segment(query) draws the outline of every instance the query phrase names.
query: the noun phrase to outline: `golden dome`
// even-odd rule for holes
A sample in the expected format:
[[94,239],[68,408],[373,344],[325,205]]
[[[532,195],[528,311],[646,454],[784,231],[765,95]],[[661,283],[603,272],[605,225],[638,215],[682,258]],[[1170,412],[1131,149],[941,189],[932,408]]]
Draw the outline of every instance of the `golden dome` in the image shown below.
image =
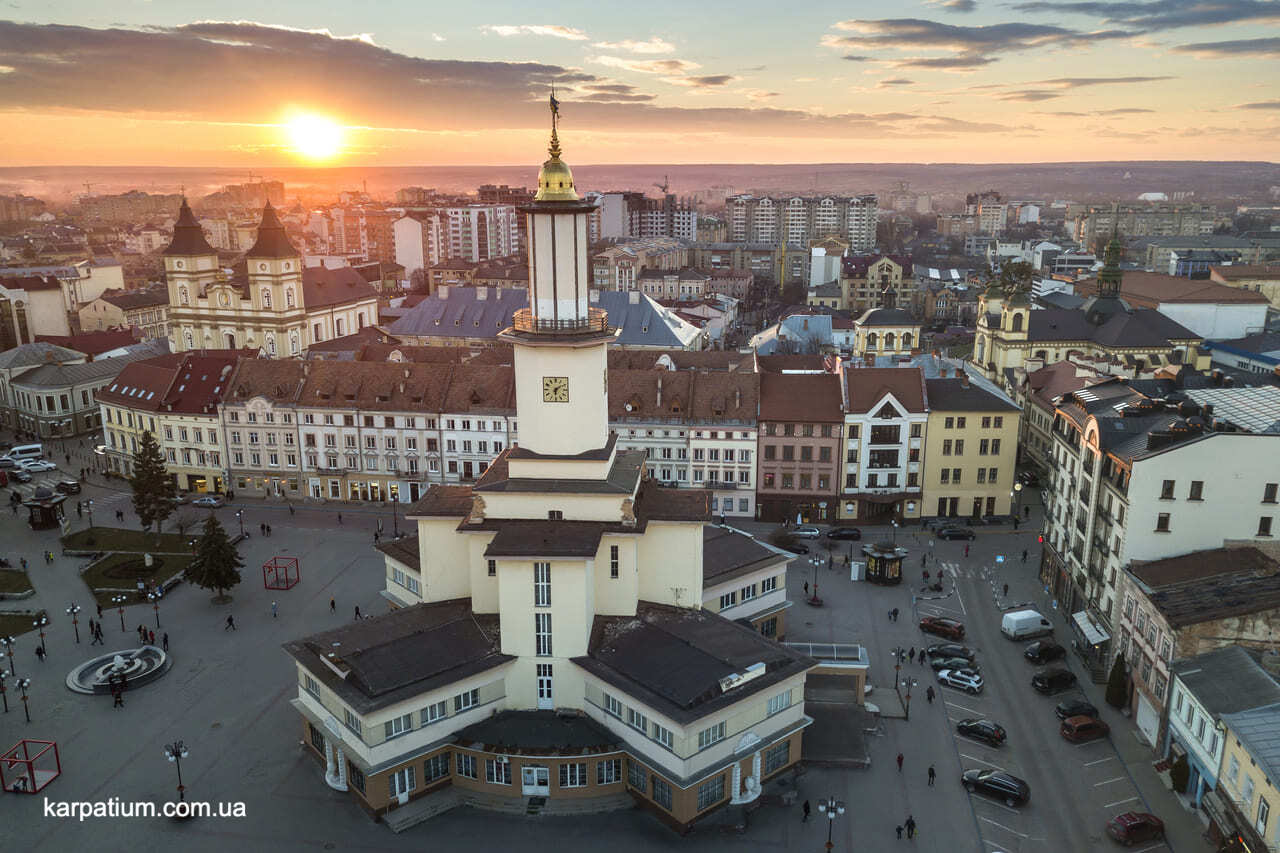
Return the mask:
[[560,145],[554,127],[551,136],[551,142],[548,150],[550,157],[541,167],[538,179],[538,189],[534,200],[539,202],[578,201],[579,197],[576,191],[570,167],[560,159]]

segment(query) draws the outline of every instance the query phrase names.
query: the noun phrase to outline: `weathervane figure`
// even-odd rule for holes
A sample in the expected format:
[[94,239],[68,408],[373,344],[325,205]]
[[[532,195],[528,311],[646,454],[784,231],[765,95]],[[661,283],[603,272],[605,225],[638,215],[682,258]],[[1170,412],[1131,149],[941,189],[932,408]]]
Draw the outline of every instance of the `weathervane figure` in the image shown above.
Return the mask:
[[557,132],[560,103],[555,96],[555,90],[553,84],[549,102],[552,119],[551,141],[548,151],[553,158],[559,158],[561,151],[558,139]]

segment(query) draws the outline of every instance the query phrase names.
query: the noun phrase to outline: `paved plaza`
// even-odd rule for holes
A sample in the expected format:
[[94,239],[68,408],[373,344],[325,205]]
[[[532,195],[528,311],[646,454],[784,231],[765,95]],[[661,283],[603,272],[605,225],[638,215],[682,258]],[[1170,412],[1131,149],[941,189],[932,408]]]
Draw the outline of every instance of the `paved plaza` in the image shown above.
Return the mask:
[[[183,584],[162,599],[158,634],[169,633],[173,668],[160,682],[126,693],[124,709],[112,709],[110,697],[74,695],[62,683],[69,670],[103,648],[88,646],[87,618],[94,613],[89,593],[76,574],[83,560],[61,557],[55,532],[30,532],[20,516],[0,516],[0,557],[29,559],[35,599],[0,602],[0,610],[45,608],[50,614],[47,661],[37,660],[35,632],[18,638],[17,675],[32,678],[29,725],[11,691],[9,714],[0,715],[0,746],[28,737],[57,740],[64,773],[39,796],[4,795],[7,841],[17,850],[137,850],[181,845],[182,850],[367,850],[456,849],[477,843],[528,850],[600,849],[605,835],[612,850],[821,850],[828,823],[816,810],[817,800],[834,795],[848,808],[832,827],[835,849],[888,850],[898,845],[894,828],[911,814],[919,827],[916,850],[1065,851],[1055,829],[1058,799],[1084,797],[1081,813],[1098,813],[1093,825],[1072,828],[1073,850],[1111,848],[1101,831],[1103,791],[1078,794],[1075,768],[1046,768],[1045,775],[1061,783],[1035,788],[1029,808],[1010,816],[966,795],[957,782],[961,766],[972,766],[973,749],[954,740],[949,720],[966,701],[949,695],[930,706],[922,695],[933,674],[921,666],[909,721],[889,718],[869,741],[870,769],[812,768],[798,778],[797,805],[765,805],[750,814],[745,832],[732,829],[736,813],[726,808],[681,839],[642,810],[587,817],[518,817],[458,809],[399,835],[371,822],[348,796],[325,787],[322,769],[299,743],[303,731],[288,701],[296,695],[294,670],[280,643],[352,619],[356,605],[365,613],[382,613],[383,560],[371,546],[379,518],[391,533],[391,511],[351,506],[318,508],[241,500],[217,512],[230,533],[238,532],[235,510],[241,508],[251,537],[240,547],[246,565],[232,605],[213,605],[209,593]],[[928,643],[915,627],[915,613],[954,602],[912,603],[913,584],[882,588],[850,581],[840,565],[828,571],[825,551],[816,551],[817,567],[799,558],[789,572],[788,640],[862,643],[869,649],[874,684],[891,688],[891,649]],[[931,554],[957,576],[967,624],[998,622],[991,590],[997,581],[1011,583],[1010,598],[1037,601],[1035,532],[983,527],[966,560],[961,542],[937,542]],[[44,794],[52,801],[171,800],[178,781],[162,747],[181,738],[191,752],[181,765],[190,800],[246,803],[246,817],[173,822],[165,819],[57,819],[43,816]],[[1180,810],[1149,768],[1149,752],[1134,740],[1129,722],[1113,715],[1113,740],[1095,746],[1088,759],[1109,761],[1135,799],[1112,811],[1150,808],[1165,818],[1175,850],[1204,850],[1197,818]],[[113,523],[117,508],[134,524],[123,482],[93,478],[79,498],[94,498],[97,523]],[[115,611],[103,612],[107,651],[133,647],[137,624],[156,625],[150,605],[126,608],[124,632]],[[302,583],[287,592],[263,589],[260,566],[276,554],[300,558]],[[1057,762],[1060,747],[1051,714],[1034,720],[1043,736],[1019,747],[1018,762]],[[927,536],[907,527],[897,538],[911,550],[909,578],[918,578],[917,554],[929,550]],[[985,641],[986,628],[974,641],[993,676],[998,640]],[[1006,687],[1030,707],[1052,706],[1019,682]],[[73,601],[81,603],[81,645],[76,645],[66,608]],[[803,583],[817,581],[824,608],[805,606]],[[1032,552],[1025,567],[1015,555],[996,572],[995,553],[1019,554],[1024,547]],[[47,548],[60,554],[52,566],[37,558]],[[814,815],[804,824],[799,804],[808,798]],[[932,762],[939,779],[929,788],[926,773]],[[73,496],[69,511],[76,528],[89,523],[76,517]],[[226,615],[234,613],[237,631],[225,631]],[[1084,690],[1101,707],[1100,686]],[[895,624],[886,615],[895,605],[903,614]],[[893,761],[899,751],[906,757],[901,775]],[[260,536],[261,523],[272,524],[273,537]]]

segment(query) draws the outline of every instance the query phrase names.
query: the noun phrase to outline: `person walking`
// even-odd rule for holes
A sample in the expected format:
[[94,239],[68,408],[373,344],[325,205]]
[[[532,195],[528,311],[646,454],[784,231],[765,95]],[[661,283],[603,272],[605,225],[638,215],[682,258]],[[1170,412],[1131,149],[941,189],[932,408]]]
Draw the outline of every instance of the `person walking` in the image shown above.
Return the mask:
[[900,773],[902,770],[904,760],[904,756],[901,752],[898,753],[896,758],[898,770]]
[[224,632],[227,630],[236,630],[236,628],[233,615],[228,615],[226,621]]
[[24,572],[28,567],[28,560],[24,557],[20,559],[20,564]]
[[82,502],[78,501],[76,506],[77,510],[78,517],[83,517],[83,507]]
[[336,613],[336,601],[332,596],[329,603],[330,607],[331,613]]
[[927,555],[922,553],[921,558],[921,563],[922,569],[927,563]]
[[803,589],[806,596],[808,596],[809,592],[809,584],[807,580],[803,584]]
[[294,506],[290,503],[288,506],[291,517],[295,514]]
[[913,839],[915,836],[916,828],[916,824],[912,816],[909,815],[904,824],[909,839]]
[[98,644],[103,644],[103,640],[100,625],[97,625],[92,633],[91,645]]
[[935,767],[931,764],[928,769],[928,786],[933,787],[935,782],[936,774]]
[[[99,603],[97,606],[97,613],[99,620],[101,620],[103,613],[102,605]],[[24,567],[25,569],[25,562]]]
[[337,520],[339,525],[343,525],[342,514],[343,513],[339,512],[338,511],[337,516]]
[[929,704],[931,704],[935,696],[935,692],[933,686],[928,686],[926,693],[926,697]]
[[892,611],[892,619],[895,623],[899,618],[899,610],[896,606]]
[[45,649],[43,645],[36,645],[35,653],[39,661],[43,663],[45,659],[46,653]]
[[903,838],[903,826],[900,824],[895,827],[896,831],[897,839],[900,840]]
[[269,538],[272,534],[272,530],[271,525],[267,524],[266,527],[266,534]]
[[266,536],[266,523],[260,523],[260,535]]
[[802,806],[802,811],[803,815],[802,819],[802,823],[807,822],[810,817],[811,809],[810,803],[807,799]]
[[123,706],[122,691],[118,688],[113,691],[114,704],[113,702],[113,708],[122,708]]
[[1028,550],[1024,549],[1022,553],[1022,563],[1025,564],[1028,558]]
[[1003,585],[1003,596],[1007,598],[1009,590],[1009,585],[1005,582]]
[[357,604],[354,609],[354,619],[358,621],[361,617],[360,607]]
[[153,630],[148,630],[148,644],[154,647],[155,643],[155,634]]
[[1024,509],[1024,517],[1028,520],[1031,512],[1031,507],[1027,505]]
[[166,631],[162,636],[162,650],[166,652],[169,650],[169,636]]
[[964,547],[964,556],[966,559],[969,555],[970,545],[966,542],[965,546]]
[[271,610],[273,618],[277,618],[278,614],[277,602],[273,600],[271,604]]
[[928,585],[931,576],[930,571],[926,570],[922,572],[924,584]]
[[908,653],[908,657],[909,661],[915,663],[916,651],[912,646]]

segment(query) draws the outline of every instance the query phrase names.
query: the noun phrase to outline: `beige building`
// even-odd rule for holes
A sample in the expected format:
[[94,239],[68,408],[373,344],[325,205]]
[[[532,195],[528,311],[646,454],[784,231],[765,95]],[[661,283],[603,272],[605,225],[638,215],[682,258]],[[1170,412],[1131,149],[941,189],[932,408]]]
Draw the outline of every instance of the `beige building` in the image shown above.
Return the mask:
[[269,203],[264,209],[255,244],[247,251],[243,267],[224,271],[189,207],[183,203],[170,245],[163,252],[169,295],[169,339],[172,350],[257,348],[270,357],[300,356],[310,344],[344,336],[378,321],[377,292],[352,268],[329,269],[322,266],[303,269],[302,257],[286,236],[284,227]]
[[1236,265],[1211,267],[1210,280],[1232,287],[1260,293],[1266,298],[1273,309],[1280,310],[1280,265],[1270,264],[1269,265]]
[[436,485],[408,513],[417,536],[386,544],[386,596],[396,612],[285,644],[297,667],[297,699],[305,742],[324,765],[326,783],[393,824],[423,819],[435,810],[429,795],[499,800],[507,804],[598,810],[640,804],[680,831],[721,805],[750,803],[760,796],[762,782],[799,760],[802,731],[812,720],[804,714],[803,684],[815,661],[704,608],[703,530],[710,513],[706,491],[665,489],[646,477],[643,454],[621,452],[608,427],[607,348],[617,333],[588,297],[587,228],[593,206],[580,202],[554,132],[535,201],[526,207],[531,259],[530,301],[501,336],[514,346],[516,401],[522,423],[519,446],[507,448],[473,485]]
[[1224,742],[1222,762],[1218,770],[1219,788],[1206,796],[1205,807],[1211,818],[1210,839],[1229,841],[1234,838],[1243,843],[1236,849],[1262,852],[1280,849],[1280,756],[1275,735],[1280,728],[1280,703],[1221,715],[1222,735]]
[[924,457],[924,513],[941,517],[1006,516],[1018,511],[1015,478],[1020,412],[1017,406],[1003,396],[975,385],[965,373],[957,377],[926,380],[928,411]]
[[142,339],[166,338],[168,334],[167,318],[169,305],[168,292],[163,286],[144,290],[127,291],[109,290],[80,309],[78,313],[81,331],[86,332],[118,328],[137,327],[142,335]]
[[1158,203],[1128,204],[1115,203],[1110,205],[1091,206],[1075,216],[1075,239],[1087,248],[1094,246],[1097,240],[1115,234],[1128,238],[1144,236],[1194,236],[1211,234],[1219,218],[1216,208],[1211,205]]

